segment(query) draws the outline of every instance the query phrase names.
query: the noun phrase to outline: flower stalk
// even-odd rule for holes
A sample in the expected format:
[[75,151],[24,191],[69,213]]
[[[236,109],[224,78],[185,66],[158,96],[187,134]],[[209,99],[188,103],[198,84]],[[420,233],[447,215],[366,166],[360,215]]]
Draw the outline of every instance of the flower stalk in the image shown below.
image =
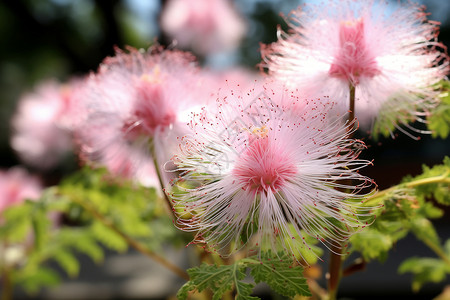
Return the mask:
[[161,172],[157,159],[156,154],[156,150],[155,152],[153,141],[150,141],[150,153],[153,159],[153,163],[155,168],[159,183],[163,194],[167,209],[168,209],[171,215],[173,220],[175,221],[177,220],[177,216],[175,210],[172,206],[171,202],[168,196],[167,195],[166,191]]
[[[330,249],[329,275],[328,284],[329,299],[332,300],[336,299],[339,284],[342,274],[342,254],[345,247],[332,245]],[[349,108],[348,123],[349,125],[348,130],[349,134],[349,138],[352,138],[355,124],[354,120],[355,116],[355,87],[350,81],[349,86]],[[349,179],[349,183],[351,186],[351,179]]]
[[378,192],[371,196],[367,197],[366,201],[364,201],[364,206],[372,206],[377,205],[383,202],[384,197],[398,189],[405,188],[412,188],[423,185],[437,183],[446,183],[450,184],[450,177],[449,179],[450,170],[447,170],[444,174],[437,176],[426,178],[411,181],[411,182],[399,184],[384,190]]

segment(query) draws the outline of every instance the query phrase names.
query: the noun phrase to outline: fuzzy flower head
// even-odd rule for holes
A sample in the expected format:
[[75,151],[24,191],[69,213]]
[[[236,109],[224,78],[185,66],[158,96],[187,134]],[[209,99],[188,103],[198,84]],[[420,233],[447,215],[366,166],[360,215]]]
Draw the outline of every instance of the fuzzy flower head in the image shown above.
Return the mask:
[[331,101],[310,100],[306,101],[295,93],[281,86],[267,85],[262,91],[252,90],[240,92],[238,88],[217,98],[217,107],[205,109],[203,113],[194,116],[192,122],[195,134],[183,137],[180,146],[183,152],[172,159],[182,173],[171,195],[175,203],[191,214],[190,218],[179,217],[178,223],[183,230],[196,232],[196,242],[206,242],[209,246],[223,254],[239,249],[246,243],[261,249],[284,249],[297,256],[310,249],[304,237],[310,236],[319,240],[327,246],[339,247],[356,231],[367,224],[360,219],[370,215],[369,209],[357,210],[357,204],[363,199],[365,191],[373,182],[357,171],[371,162],[356,158],[364,146],[362,142],[349,138],[351,124],[343,125],[338,121],[329,122]]
[[348,111],[349,84],[356,88],[356,115],[362,127],[368,129],[376,120],[379,125],[372,128],[375,132],[391,133],[394,128],[404,129],[409,128],[408,123],[417,120],[421,121],[436,103],[437,95],[432,86],[445,77],[448,71],[448,56],[439,50],[446,47],[436,41],[439,28],[436,22],[428,21],[423,7],[413,4],[390,4],[377,0],[359,2],[350,0],[338,1],[330,0],[317,5],[309,4],[292,12],[288,21],[291,28],[289,33],[279,32],[279,41],[262,49],[262,55],[265,61],[264,65],[275,78],[299,88],[310,96],[326,95],[338,103],[341,111]]
[[184,134],[188,128],[186,125],[187,111],[196,105],[201,98],[196,92],[200,86],[196,79],[197,67],[192,56],[184,52],[163,50],[157,46],[145,52],[130,48],[128,52],[117,51],[116,56],[105,59],[98,72],[89,77],[83,95],[80,95],[87,113],[86,119],[77,131],[77,137],[81,147],[82,158],[92,163],[105,166],[115,174],[139,179],[156,173],[152,165],[155,158],[160,168],[170,158],[169,154],[177,145],[176,136]]
[[28,165],[41,169],[49,169],[56,166],[69,153],[73,151],[72,134],[73,124],[75,121],[73,117],[73,102],[74,96],[80,84],[78,81],[65,85],[52,81],[46,81],[38,86],[35,91],[27,94],[21,98],[17,108],[17,112],[13,117],[11,122],[12,128],[11,145],[22,161]]
[[12,205],[20,204],[27,199],[36,200],[40,197],[42,190],[41,184],[37,178],[32,176],[25,170],[21,168],[16,167],[8,170],[0,170],[0,212],[3,212],[4,210]]
[[226,0],[198,0],[194,1],[184,0],[170,0],[162,12],[161,19],[161,29],[177,41],[181,47],[190,49],[199,54],[205,55],[217,52],[232,50],[237,47],[240,41],[245,34],[246,27],[244,21],[234,8],[231,2]]

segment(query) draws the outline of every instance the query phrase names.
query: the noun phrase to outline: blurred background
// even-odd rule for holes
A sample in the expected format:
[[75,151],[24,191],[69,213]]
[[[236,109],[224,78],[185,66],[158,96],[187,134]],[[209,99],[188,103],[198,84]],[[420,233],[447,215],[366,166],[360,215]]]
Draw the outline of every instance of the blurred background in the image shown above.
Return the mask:
[[[225,7],[211,6],[211,16],[203,22],[218,32],[212,39],[203,43],[193,42],[185,37],[192,37],[188,31],[177,37],[176,30],[196,20],[184,20],[182,13],[171,11],[171,1],[165,0],[5,0],[0,2],[0,116],[2,120],[0,132],[0,165],[2,169],[21,164],[10,145],[11,126],[10,121],[20,97],[31,90],[41,81],[51,79],[64,82],[75,76],[81,77],[96,69],[103,59],[114,54],[114,47],[123,48],[127,45],[146,48],[156,41],[168,47],[176,47],[193,51],[202,65],[217,69],[226,69],[237,65],[256,71],[261,58],[259,51],[261,43],[270,43],[276,40],[277,26],[288,29],[280,13],[285,15],[302,4],[301,0],[237,0],[228,2],[233,13],[225,13]],[[102,267],[96,266],[87,259],[79,278],[71,280],[56,290],[41,292],[36,298],[71,299],[98,299],[139,298],[158,299],[174,293],[182,283],[163,270],[134,253],[129,253],[120,257],[112,254]],[[374,159],[375,166],[366,171],[382,189],[397,183],[406,174],[416,175],[420,173],[422,164],[434,165],[441,162],[445,155],[450,155],[450,141],[423,136],[418,142],[400,133],[396,139],[365,140],[370,148],[362,155],[369,159]],[[396,270],[404,257],[412,255],[434,256],[411,236],[401,241],[385,263],[371,263],[366,271],[342,281],[342,294],[354,299],[377,299],[382,295],[405,295],[412,299],[432,299],[443,290],[444,284],[427,284],[418,295],[411,292],[410,275],[398,275]],[[450,45],[450,1],[432,0],[420,0],[430,14],[429,19],[441,22],[439,40],[446,45]],[[78,168],[73,157],[65,164],[49,170],[41,171],[48,185],[56,181],[62,176]],[[446,217],[437,221],[438,230],[443,241],[450,238],[450,212],[446,211]],[[173,258],[182,264],[182,257],[186,253],[173,253]],[[192,0],[190,5],[195,7],[196,0]],[[18,297],[27,297],[19,292]]]

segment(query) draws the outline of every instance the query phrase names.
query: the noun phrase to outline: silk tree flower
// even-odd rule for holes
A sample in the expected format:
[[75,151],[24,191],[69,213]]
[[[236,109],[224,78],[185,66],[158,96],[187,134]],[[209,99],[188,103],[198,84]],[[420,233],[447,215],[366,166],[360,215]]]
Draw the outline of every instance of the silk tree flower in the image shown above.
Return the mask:
[[67,84],[61,84],[55,81],[46,81],[37,86],[34,91],[23,96],[20,100],[18,104],[17,110],[11,121],[12,132],[11,139],[11,145],[22,161],[28,165],[43,170],[51,169],[60,163],[63,158],[69,153],[73,152],[74,146],[72,141],[73,117],[72,111],[74,95],[81,84],[81,80],[74,80]]
[[184,134],[188,128],[187,124],[188,112],[202,99],[196,91],[201,90],[196,78],[198,69],[192,56],[184,52],[163,50],[158,46],[145,51],[141,51],[131,48],[126,52],[118,50],[115,56],[106,58],[96,73],[89,76],[84,91],[79,96],[87,113],[86,119],[79,127],[76,134],[83,160],[95,165],[106,166],[112,173],[141,181],[158,182],[153,164],[155,160],[161,171],[177,147],[176,136]]
[[237,47],[240,41],[244,36],[246,28],[244,21],[238,14],[229,1],[225,0],[198,0],[194,1],[184,0],[170,0],[162,12],[161,19],[161,27],[170,37],[174,38],[181,47],[190,49],[199,54],[205,55],[225,51],[232,50]]
[[305,234],[316,238],[329,248],[335,249],[341,245],[355,232],[367,225],[361,218],[370,216],[370,208],[356,209],[373,183],[372,180],[360,174],[357,170],[371,163],[357,158],[360,150],[364,148],[363,142],[348,138],[352,131],[352,122],[344,126],[339,119],[330,122],[332,101],[307,100],[282,86],[270,84],[261,92],[256,89],[242,91],[237,87],[220,95],[217,100],[217,107],[208,107],[201,113],[194,116],[191,122],[194,133],[180,138],[180,153],[172,158],[181,175],[170,194],[177,206],[183,208],[191,217],[181,214],[177,223],[182,230],[197,232],[194,242],[206,243],[213,249],[224,255],[239,249],[245,244],[262,249],[284,249],[293,254],[310,249],[305,240]]
[[437,92],[433,90],[433,85],[445,77],[448,71],[448,56],[439,49],[446,49],[437,39],[439,27],[437,22],[427,20],[427,14],[422,6],[414,4],[391,4],[381,1],[325,1],[318,5],[309,4],[292,12],[288,20],[291,30],[287,33],[278,31],[278,42],[261,49],[265,64],[271,75],[300,89],[312,97],[326,95],[339,103],[342,111],[349,110],[349,85],[355,86],[356,95],[356,115],[362,127],[369,130],[377,119],[377,126],[373,130],[392,134],[392,130],[396,127],[408,134],[412,134],[409,122],[422,121],[435,105],[437,100]]
[[15,167],[8,170],[0,170],[0,212],[2,212],[7,208],[13,205],[19,204],[28,199],[33,200],[37,200],[40,196],[43,188],[42,188],[41,184],[37,178],[29,174],[26,170],[19,167]]

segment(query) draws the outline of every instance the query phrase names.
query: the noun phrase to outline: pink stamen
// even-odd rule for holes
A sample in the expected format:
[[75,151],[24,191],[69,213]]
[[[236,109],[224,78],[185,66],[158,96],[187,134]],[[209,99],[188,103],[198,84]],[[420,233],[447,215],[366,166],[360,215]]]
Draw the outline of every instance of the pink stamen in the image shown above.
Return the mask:
[[361,18],[352,22],[341,22],[339,30],[339,35],[340,47],[329,70],[329,75],[347,80],[356,86],[359,82],[359,77],[363,76],[370,77],[374,77],[380,73],[375,57],[367,47],[366,44],[364,30],[364,22]]
[[285,182],[291,178],[297,173],[297,169],[287,156],[278,149],[277,150],[267,137],[258,137],[253,140],[251,144],[240,157],[233,172],[236,177],[243,183],[246,190],[251,190],[255,192],[268,191],[270,188],[274,193],[281,188]]

